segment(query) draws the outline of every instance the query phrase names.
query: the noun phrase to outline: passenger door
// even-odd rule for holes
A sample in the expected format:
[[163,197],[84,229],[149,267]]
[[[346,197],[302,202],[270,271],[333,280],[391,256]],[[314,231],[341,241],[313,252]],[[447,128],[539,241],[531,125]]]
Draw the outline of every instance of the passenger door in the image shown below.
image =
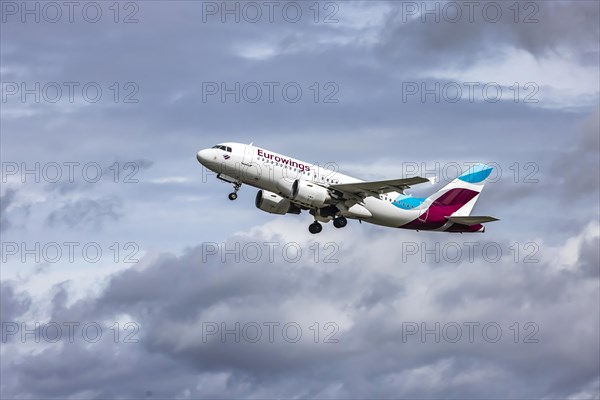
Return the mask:
[[252,146],[245,146],[243,159],[242,164],[245,165],[249,166],[251,165],[254,154],[254,150]]
[[245,146],[243,159],[241,167],[242,177],[246,180],[255,182],[260,180],[261,174],[261,165],[257,162],[253,162],[255,149],[251,146]]

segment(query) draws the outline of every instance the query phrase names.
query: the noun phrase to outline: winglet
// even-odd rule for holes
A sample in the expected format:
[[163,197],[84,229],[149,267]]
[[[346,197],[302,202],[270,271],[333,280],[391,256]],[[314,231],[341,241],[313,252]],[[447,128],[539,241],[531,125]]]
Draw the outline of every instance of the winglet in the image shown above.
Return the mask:
[[438,182],[438,180],[437,176],[432,176],[434,177],[427,178],[432,185]]

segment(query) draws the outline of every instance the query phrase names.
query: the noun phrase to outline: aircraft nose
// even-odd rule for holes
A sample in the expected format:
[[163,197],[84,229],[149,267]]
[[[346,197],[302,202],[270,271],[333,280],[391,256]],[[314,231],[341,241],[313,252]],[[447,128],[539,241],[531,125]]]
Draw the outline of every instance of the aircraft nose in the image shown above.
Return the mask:
[[202,150],[201,150],[197,153],[196,157],[198,161],[199,162],[204,165],[209,161],[209,154],[208,156],[209,151],[206,149]]

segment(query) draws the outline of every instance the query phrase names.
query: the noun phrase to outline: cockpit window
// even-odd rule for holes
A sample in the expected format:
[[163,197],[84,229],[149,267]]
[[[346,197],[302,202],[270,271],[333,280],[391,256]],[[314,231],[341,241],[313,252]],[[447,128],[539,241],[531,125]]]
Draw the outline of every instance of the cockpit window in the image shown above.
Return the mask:
[[216,149],[214,148],[229,152],[233,152],[232,151],[231,147],[229,147],[221,145],[216,145],[211,148]]

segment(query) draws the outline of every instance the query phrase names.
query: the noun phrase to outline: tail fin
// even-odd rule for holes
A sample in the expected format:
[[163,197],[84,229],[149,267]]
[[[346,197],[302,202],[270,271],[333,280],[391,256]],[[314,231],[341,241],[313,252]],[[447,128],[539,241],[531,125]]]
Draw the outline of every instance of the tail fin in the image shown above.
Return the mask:
[[427,203],[436,207],[445,207],[448,216],[468,216],[473,208],[485,183],[485,179],[491,174],[493,168],[484,164],[477,164],[469,169],[439,191],[435,193],[427,199]]

